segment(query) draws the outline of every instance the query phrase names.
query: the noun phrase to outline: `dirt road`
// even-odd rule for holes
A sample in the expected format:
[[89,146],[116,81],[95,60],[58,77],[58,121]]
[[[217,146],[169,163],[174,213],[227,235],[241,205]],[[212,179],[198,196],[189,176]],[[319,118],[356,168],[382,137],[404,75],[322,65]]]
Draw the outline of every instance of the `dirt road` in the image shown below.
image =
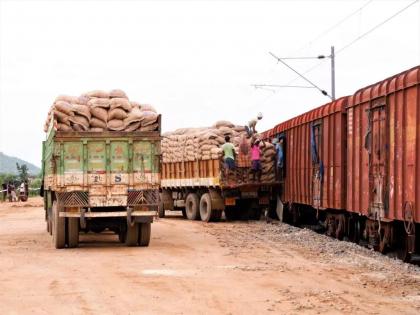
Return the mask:
[[175,216],[156,221],[152,226],[152,240],[149,248],[128,248],[119,244],[116,236],[110,234],[82,235],[80,247],[76,249],[54,250],[45,227],[40,199],[32,199],[24,204],[0,204],[0,313],[5,314],[52,314],[166,314],[337,314],[420,314],[420,268],[393,260],[349,243],[339,242],[315,233],[281,224],[267,224],[263,222],[222,222],[211,224],[187,221]]

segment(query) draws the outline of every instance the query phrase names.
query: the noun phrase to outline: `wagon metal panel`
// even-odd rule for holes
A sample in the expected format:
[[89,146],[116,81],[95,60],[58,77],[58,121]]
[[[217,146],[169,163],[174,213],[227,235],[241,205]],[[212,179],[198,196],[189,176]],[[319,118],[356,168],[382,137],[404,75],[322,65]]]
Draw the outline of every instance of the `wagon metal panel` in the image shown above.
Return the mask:
[[[414,68],[357,91],[354,95],[349,98],[347,113],[348,132],[347,137],[348,148],[347,153],[348,165],[347,188],[347,207],[349,211],[360,213],[369,217],[393,220],[408,220],[412,218],[416,222],[420,222],[420,149],[420,66]],[[383,163],[383,183],[377,179],[378,167],[382,167]],[[378,209],[377,202],[383,198],[383,209]],[[383,110],[380,117],[378,111],[381,105]]]
[[[345,176],[346,162],[345,164],[346,132],[344,110],[346,106],[347,99],[346,97],[322,106],[278,125],[264,133],[264,137],[271,137],[275,135],[284,134],[286,143],[286,151],[284,187],[281,198],[284,202],[305,204],[321,209],[325,208],[344,209],[345,205]],[[314,164],[311,142],[315,141],[318,161]]]

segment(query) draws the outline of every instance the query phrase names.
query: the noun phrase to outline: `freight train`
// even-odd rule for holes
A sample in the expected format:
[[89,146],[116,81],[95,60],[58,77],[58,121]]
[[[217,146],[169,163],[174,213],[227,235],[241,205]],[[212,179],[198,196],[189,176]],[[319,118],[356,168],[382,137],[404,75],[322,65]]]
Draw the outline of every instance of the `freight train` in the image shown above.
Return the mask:
[[278,198],[277,213],[280,218],[295,224],[311,225],[321,227],[327,235],[364,244],[383,253],[392,252],[405,261],[419,260],[420,255],[420,65],[379,82],[361,89],[352,95],[340,98],[275,126],[261,134],[265,140],[271,140],[276,137],[282,139],[281,144],[284,157],[284,161],[279,173],[281,177],[281,187]]

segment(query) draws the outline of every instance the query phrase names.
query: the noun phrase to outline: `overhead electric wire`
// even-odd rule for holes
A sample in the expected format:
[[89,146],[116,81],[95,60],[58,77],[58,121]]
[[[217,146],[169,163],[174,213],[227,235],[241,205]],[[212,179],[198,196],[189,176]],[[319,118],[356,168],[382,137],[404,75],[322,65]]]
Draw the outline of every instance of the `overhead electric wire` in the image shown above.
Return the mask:
[[327,29],[303,46],[295,51],[295,53],[296,53],[302,50],[306,47],[313,43],[324,36],[329,33],[336,28],[355,15],[360,12],[367,6],[375,0],[368,0],[365,4],[342,19]]
[[[336,55],[351,46],[359,40],[366,36],[372,32],[388,22],[409,8],[416,3],[420,1],[418,0],[414,0],[408,5],[398,11],[378,24],[373,27],[361,35],[357,37],[341,48],[336,51],[335,55]],[[324,63],[325,59],[320,62],[316,64],[308,69],[302,72],[302,74],[306,74],[310,72]],[[300,77],[297,77],[287,83],[288,84],[289,84],[293,82]]]
[[337,54],[346,49],[352,45],[356,42],[369,34],[381,26],[385,24],[389,21],[403,12],[419,1],[420,0],[415,0],[410,3],[410,4],[403,8],[398,11],[386,19],[369,30],[356,38],[352,41],[347,44],[341,48],[337,50],[336,54]]

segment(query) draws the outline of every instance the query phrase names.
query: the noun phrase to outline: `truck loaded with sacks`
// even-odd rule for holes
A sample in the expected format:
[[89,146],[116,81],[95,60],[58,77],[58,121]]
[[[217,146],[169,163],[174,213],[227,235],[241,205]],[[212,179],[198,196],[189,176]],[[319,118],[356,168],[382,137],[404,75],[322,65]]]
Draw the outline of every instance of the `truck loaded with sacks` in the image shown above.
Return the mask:
[[225,142],[225,137],[228,135],[238,154],[240,142],[247,138],[247,132],[244,126],[238,126],[226,121],[219,121],[211,127],[199,128],[187,128],[165,133],[162,138],[162,157],[161,204],[159,212],[160,217],[165,216],[165,210],[182,210],[184,216],[191,220],[219,221],[224,211],[226,219],[258,219],[262,211],[269,208],[273,203],[273,192],[278,184],[275,173],[275,147],[270,143],[266,142],[261,145],[261,178],[255,178],[252,173],[250,165],[240,165],[237,160],[234,170],[230,170],[226,179],[221,147]]
[[41,192],[44,198],[44,206],[48,232],[52,235],[55,248],[76,247],[79,242],[79,231],[99,233],[107,229],[118,235],[119,240],[129,246],[149,246],[151,231],[151,224],[159,206],[160,168],[160,143],[161,117],[153,107],[130,101],[124,92],[120,90],[106,91],[91,91],[78,97],[66,96],[57,97],[48,115],[45,126],[46,139],[43,143],[42,171],[43,181]]

